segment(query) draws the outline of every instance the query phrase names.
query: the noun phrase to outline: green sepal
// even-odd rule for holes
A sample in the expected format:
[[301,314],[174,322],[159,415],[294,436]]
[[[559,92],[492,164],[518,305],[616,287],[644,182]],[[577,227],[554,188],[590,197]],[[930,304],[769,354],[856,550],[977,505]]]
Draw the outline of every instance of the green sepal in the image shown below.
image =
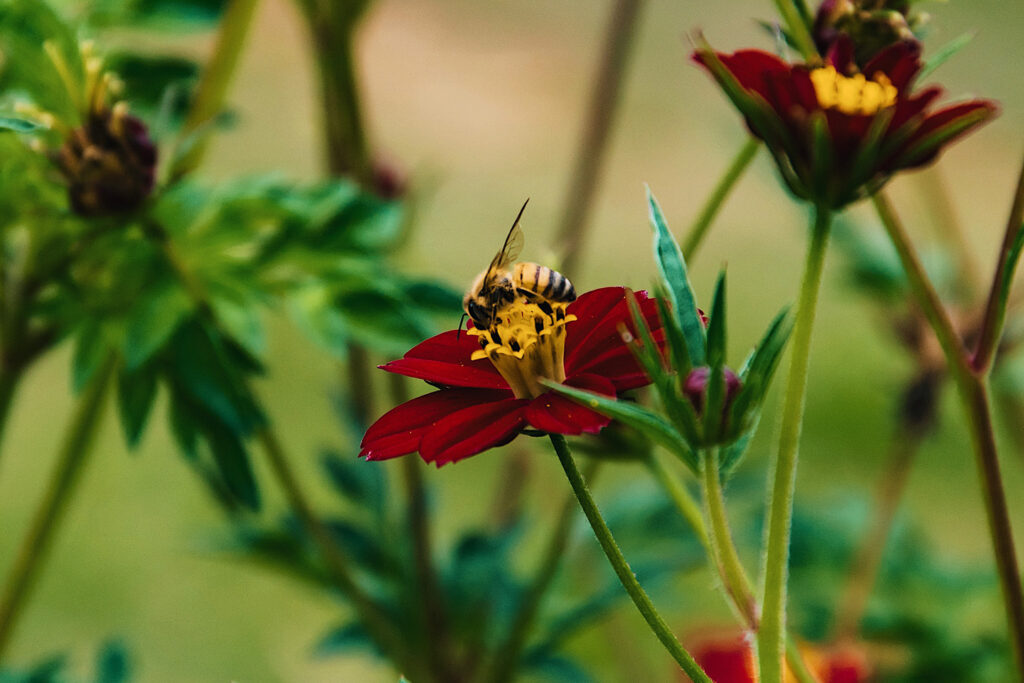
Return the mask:
[[750,422],[749,411],[758,409],[762,403],[792,329],[793,323],[787,306],[773,320],[765,334],[740,371],[741,386],[730,408],[729,415],[730,424],[742,429]]
[[687,267],[678,244],[669,230],[659,205],[648,187],[647,196],[651,225],[655,232],[654,250],[657,263],[671,301],[674,316],[683,335],[690,365],[699,366],[705,364],[705,330],[697,308],[695,295],[688,278]]
[[[640,308],[633,291],[628,289],[625,292],[625,299],[638,337],[627,344],[643,367],[648,376],[656,385],[663,383],[668,376],[662,356],[657,345],[654,341],[650,330]],[[628,332],[624,326],[620,331],[624,333]]]
[[813,184],[812,191],[816,204],[824,204],[831,208],[836,208],[839,193],[835,189],[834,154],[827,119],[824,111],[816,111],[811,114],[812,150],[812,162],[813,166],[811,174]]
[[618,400],[602,394],[574,388],[549,380],[542,380],[543,384],[552,390],[606,416],[620,421],[640,431],[653,441],[665,447],[684,462],[695,475],[698,471],[698,464],[696,456],[678,432],[662,417],[636,404]]
[[686,346],[685,339],[676,319],[671,313],[666,302],[669,298],[669,294],[663,285],[659,284],[655,289],[657,305],[662,328],[664,330],[669,353],[670,365],[678,374],[680,378],[685,378],[692,369]]
[[719,275],[713,296],[711,312],[707,329],[707,357],[706,364],[712,367],[724,365],[726,353],[726,275],[724,269]]
[[910,167],[922,162],[933,154],[944,144],[973,127],[983,122],[993,115],[993,110],[986,108],[981,108],[970,112],[950,121],[916,143],[897,158],[893,165],[904,167]]

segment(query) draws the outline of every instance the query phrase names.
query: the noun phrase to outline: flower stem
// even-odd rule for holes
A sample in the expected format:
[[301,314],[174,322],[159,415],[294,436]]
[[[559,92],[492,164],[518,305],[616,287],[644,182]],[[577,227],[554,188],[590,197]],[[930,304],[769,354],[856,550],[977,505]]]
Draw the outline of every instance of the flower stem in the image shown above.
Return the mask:
[[752,629],[757,630],[759,618],[751,584],[743,568],[733,541],[725,507],[717,448],[706,451],[701,459],[702,469],[702,484],[712,550],[712,558],[717,566],[725,588],[743,619]]
[[935,290],[931,284],[902,224],[897,217],[891,203],[882,192],[872,197],[879,216],[898,253],[912,291],[933,329],[945,355],[947,364],[957,386],[966,415],[975,453],[989,528],[1006,611],[1015,664],[1019,675],[1024,678],[1024,600],[1005,492],[1002,482],[987,390],[986,373],[976,371],[969,359],[965,348]]
[[761,623],[758,633],[759,664],[762,683],[782,683],[782,652],[785,629],[788,559],[792,512],[798,451],[805,400],[812,332],[831,222],[831,211],[825,207],[817,207],[801,285],[793,338],[793,345],[783,409],[778,457],[775,463],[774,481],[769,504],[764,572],[764,589]]
[[361,621],[368,631],[381,646],[408,675],[413,676],[413,671],[404,642],[392,623],[373,600],[359,587],[351,573],[348,558],[332,537],[329,530],[315,514],[290,465],[282,447],[275,434],[265,427],[256,434],[263,446],[274,475],[284,491],[290,506],[295,513],[305,531],[317,546],[335,584],[352,603]]
[[[224,12],[212,56],[207,63],[183,127],[184,131],[194,133],[209,122],[220,113],[229,86],[236,69],[252,20],[258,0],[230,0]],[[206,150],[206,139],[197,142],[193,148],[175,164],[171,176],[179,177],[195,169],[201,162]]]
[[855,640],[869,598],[875,584],[891,528],[908,480],[916,454],[919,450],[926,432],[900,428],[893,438],[888,464],[879,480],[873,503],[870,508],[872,517],[867,532],[862,539],[851,563],[851,572],[844,595],[840,602],[835,619],[835,630],[837,641]]
[[1022,167],[1017,185],[1000,252],[999,258],[985,310],[981,333],[973,360],[973,366],[978,372],[987,373],[991,366],[1005,322],[1006,302],[1003,293],[1015,270],[1020,253],[1013,254],[1014,246],[1024,228],[1024,167]]
[[614,539],[597,506],[571,454],[565,436],[551,433],[550,439],[577,499],[611,565],[623,586],[651,629],[682,670],[696,683],[713,683],[673,634],[639,583]]
[[13,403],[14,395],[23,373],[21,369],[12,368],[5,365],[0,357],[0,454],[3,450],[3,441],[7,423]]
[[819,56],[807,25],[800,12],[791,0],[775,0],[775,4],[781,16],[789,29],[789,35],[804,58],[808,62],[816,60]]
[[608,25],[596,81],[592,92],[583,133],[578,147],[574,170],[567,194],[557,241],[561,246],[562,261],[560,269],[571,276],[578,269],[581,247],[587,228],[588,217],[592,208],[600,168],[608,146],[612,121],[618,104],[627,61],[638,21],[641,0],[616,0]]
[[57,465],[39,506],[34,515],[28,532],[22,541],[10,573],[6,579],[0,599],[0,659],[7,645],[51,544],[54,534],[69,503],[90,450],[102,416],[105,399],[116,370],[116,356],[112,353],[103,363],[96,375],[79,400],[59,453]]
[[[556,575],[566,550],[575,516],[576,506],[573,497],[569,497],[563,505],[539,566],[526,592],[507,636],[497,651],[493,664],[481,679],[493,683],[506,683],[513,679],[519,668],[519,661],[542,602]],[[591,478],[596,472],[596,466],[587,473],[587,478]]]
[[682,252],[685,260],[689,263],[694,257],[725,200],[756,155],[760,147],[760,143],[756,138],[750,137],[736,155],[708,197],[699,215],[691,226],[683,245]]

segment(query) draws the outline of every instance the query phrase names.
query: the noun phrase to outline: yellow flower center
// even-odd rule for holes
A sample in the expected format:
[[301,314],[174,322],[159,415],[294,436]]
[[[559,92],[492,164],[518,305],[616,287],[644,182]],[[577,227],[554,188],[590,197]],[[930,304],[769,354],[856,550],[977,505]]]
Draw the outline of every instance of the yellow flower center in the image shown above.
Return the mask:
[[812,69],[810,76],[819,104],[826,109],[834,108],[845,114],[854,115],[873,115],[882,109],[892,106],[896,103],[898,90],[884,73],[878,71],[870,81],[861,73],[848,77],[837,72],[833,65]]
[[472,354],[472,360],[488,358],[507,382],[517,398],[534,398],[548,390],[540,381],[545,379],[561,382],[565,380],[564,361],[565,325],[577,318],[573,315],[566,315],[566,304],[543,301],[534,304],[519,299],[499,310],[490,328],[486,330],[473,328],[467,333],[479,337],[481,348]]

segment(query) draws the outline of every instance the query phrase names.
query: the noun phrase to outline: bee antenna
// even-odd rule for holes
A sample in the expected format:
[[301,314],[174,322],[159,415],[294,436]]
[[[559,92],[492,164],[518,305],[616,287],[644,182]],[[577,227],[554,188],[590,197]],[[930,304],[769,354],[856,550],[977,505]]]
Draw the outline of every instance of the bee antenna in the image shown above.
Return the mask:
[[458,326],[457,337],[457,342],[460,338],[460,337],[464,321],[466,320],[467,314],[464,312],[461,318]]

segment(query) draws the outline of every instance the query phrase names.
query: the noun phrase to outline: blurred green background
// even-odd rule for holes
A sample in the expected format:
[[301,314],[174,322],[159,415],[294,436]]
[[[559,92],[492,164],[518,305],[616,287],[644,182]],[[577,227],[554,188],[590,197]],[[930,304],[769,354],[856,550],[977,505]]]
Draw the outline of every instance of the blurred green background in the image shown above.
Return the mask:
[[[404,268],[464,286],[488,262],[523,197],[532,198],[524,222],[527,259],[548,262],[610,3],[437,0],[379,0],[361,30],[359,61],[371,138],[382,154],[407,167],[424,193],[414,237],[400,260]],[[337,617],[337,606],[312,590],[261,568],[236,564],[204,549],[225,523],[176,454],[163,420],[156,419],[137,455],[128,454],[110,410],[95,453],[10,652],[14,661],[27,661],[70,646],[78,664],[87,664],[98,641],[116,635],[128,642],[140,681],[390,681],[389,671],[363,659],[312,660],[311,645]],[[701,30],[718,49],[773,45],[754,19],[772,17],[772,2],[654,1],[645,4],[579,274],[574,278],[578,291],[608,285],[648,286],[654,275],[642,186],[649,182],[677,233],[682,233],[745,136],[740,120],[706,75],[688,62],[692,31]],[[826,511],[836,501],[866,493],[883,462],[896,394],[911,368],[891,344],[875,310],[845,283],[836,252],[828,265],[814,348],[797,499]],[[973,42],[935,74],[953,96],[982,95],[1002,102],[1002,117],[944,155],[940,170],[984,272],[992,268],[1024,142],[1024,90],[1016,66],[1024,62],[1024,3],[995,0],[922,3],[934,16],[926,45],[934,49],[966,31],[976,32]],[[229,100],[240,114],[237,126],[216,139],[204,170],[212,179],[275,170],[301,179],[321,174],[319,108],[306,37],[293,5],[285,0],[263,0]],[[732,359],[737,362],[778,309],[795,298],[807,217],[784,193],[763,153],[732,195],[692,270],[698,294],[709,297],[714,276],[724,264],[729,269]],[[955,397],[945,392],[940,433],[927,442],[910,482],[904,516],[923,525],[945,558],[964,563],[989,563],[989,546],[973,461]],[[32,370],[15,406],[0,468],[0,567],[5,567],[36,502],[72,404],[66,347]],[[282,322],[272,327],[270,373],[259,389],[281,434],[321,503],[332,504],[315,471],[318,447],[359,440],[340,431],[329,397],[344,380],[337,363]],[[630,605],[624,605],[610,623],[579,640],[577,647],[613,681],[635,676],[671,681],[671,665]],[[502,459],[498,451],[428,474],[438,494],[439,546],[488,510]],[[707,574],[698,575],[658,601],[682,636],[731,621]],[[540,441],[531,457],[533,534],[542,538],[547,516],[569,492],[557,463]],[[926,241],[934,233],[918,173],[897,179],[891,190],[917,240]],[[1024,528],[1019,492],[1024,484],[1024,457],[1004,438],[1004,469],[1017,529]],[[762,471],[774,440],[777,401],[771,401],[744,469]],[[618,465],[596,486],[599,499],[613,497],[620,481],[647,476],[641,469]],[[207,54],[212,36],[197,34],[173,46],[194,56]],[[269,513],[284,507],[273,486],[265,484]],[[870,224],[871,213],[857,206],[852,211]],[[1024,425],[1002,423],[1002,436]],[[634,631],[627,646],[609,647]]]

